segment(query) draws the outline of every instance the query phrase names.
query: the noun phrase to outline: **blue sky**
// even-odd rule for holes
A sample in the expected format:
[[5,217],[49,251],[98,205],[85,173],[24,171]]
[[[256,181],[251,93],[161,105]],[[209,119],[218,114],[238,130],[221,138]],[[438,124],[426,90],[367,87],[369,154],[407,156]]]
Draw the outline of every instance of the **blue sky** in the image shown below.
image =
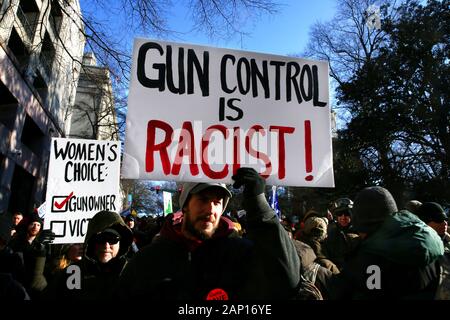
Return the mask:
[[[187,34],[179,37],[185,42],[229,48],[260,52],[272,54],[287,55],[301,52],[307,43],[309,35],[309,30],[311,25],[318,21],[325,21],[331,19],[335,11],[335,0],[321,0],[317,1],[295,0],[287,0],[280,2],[279,13],[272,15],[265,15],[254,21],[249,22],[245,27],[245,31],[251,35],[242,38],[238,36],[229,40],[211,40],[204,34]],[[183,25],[187,25],[186,11],[179,7],[177,10],[174,25],[179,27],[179,31],[183,29]]]
[[[188,2],[183,0],[173,0],[174,9],[170,11],[171,17],[169,22],[172,29],[181,33],[170,35],[162,40],[191,43],[195,44],[253,51],[271,54],[286,55],[301,53],[305,47],[308,41],[310,26],[318,21],[326,21],[332,18],[335,12],[335,0],[321,0],[317,1],[297,0],[282,0],[278,2],[280,5],[278,13],[273,15],[264,15],[255,20],[249,21],[242,29],[250,35],[242,38],[238,36],[228,40],[208,38],[205,34],[190,32],[191,28],[187,9],[180,4]],[[118,29],[116,34],[124,43],[131,55],[132,42],[134,37],[155,38],[150,34],[140,34],[124,28],[113,22],[120,18],[121,9],[114,9],[116,14],[95,8],[95,16],[107,24],[111,23],[112,28]],[[92,0],[80,0],[82,9],[89,11],[92,6]],[[109,2],[108,9],[116,7],[121,2]]]

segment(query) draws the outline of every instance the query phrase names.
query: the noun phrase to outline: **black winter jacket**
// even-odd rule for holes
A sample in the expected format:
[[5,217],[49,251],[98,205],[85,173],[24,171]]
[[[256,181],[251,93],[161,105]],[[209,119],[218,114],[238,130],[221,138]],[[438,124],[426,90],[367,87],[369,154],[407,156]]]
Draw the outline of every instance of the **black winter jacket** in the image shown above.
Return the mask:
[[130,296],[149,299],[174,300],[180,299],[193,300],[204,300],[219,288],[223,299],[226,295],[230,300],[245,299],[284,299],[293,296],[299,280],[300,263],[294,247],[286,232],[280,224],[274,212],[269,206],[263,194],[244,201],[248,219],[248,239],[240,238],[233,231],[231,221],[222,216],[217,230],[211,239],[196,243],[189,242],[181,233],[181,214],[169,216],[161,232],[150,245],[139,252],[128,264],[121,277],[118,293],[124,298]]
[[[44,298],[48,299],[67,300],[105,300],[113,297],[114,290],[118,283],[120,274],[127,263],[126,255],[130,247],[132,240],[132,232],[125,224],[120,216],[115,213],[103,211],[97,216],[98,214],[90,221],[84,244],[84,255],[81,261],[75,264],[75,268],[71,265],[57,274],[44,293]],[[99,263],[94,255],[94,245],[92,242],[93,236],[108,228],[112,228],[119,232],[121,236],[119,254],[107,263]],[[76,274],[79,269],[80,283],[79,289],[75,286],[76,282]],[[70,289],[68,283],[72,285]]]

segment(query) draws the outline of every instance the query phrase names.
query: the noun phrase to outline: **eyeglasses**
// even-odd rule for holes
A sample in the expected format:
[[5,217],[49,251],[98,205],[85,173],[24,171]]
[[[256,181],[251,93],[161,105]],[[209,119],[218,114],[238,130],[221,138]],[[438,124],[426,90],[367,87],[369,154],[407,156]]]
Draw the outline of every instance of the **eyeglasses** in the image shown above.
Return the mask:
[[347,216],[351,216],[351,209],[349,208],[343,208],[339,210],[336,210],[334,213],[335,216],[340,216],[344,215]]
[[111,245],[117,244],[120,240],[120,237],[111,233],[107,232],[108,233],[102,233],[98,234],[95,238],[95,243],[99,244],[103,244],[108,243]]

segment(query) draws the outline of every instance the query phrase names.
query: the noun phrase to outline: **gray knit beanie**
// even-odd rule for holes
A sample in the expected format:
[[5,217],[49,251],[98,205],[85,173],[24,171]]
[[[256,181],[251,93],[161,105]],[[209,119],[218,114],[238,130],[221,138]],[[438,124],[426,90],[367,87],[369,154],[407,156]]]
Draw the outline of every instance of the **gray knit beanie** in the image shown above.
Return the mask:
[[355,200],[353,208],[353,215],[352,224],[358,232],[367,233],[371,233],[376,230],[379,225],[384,221],[386,217],[398,211],[396,203],[392,195],[387,189],[380,187],[368,187],[359,192]]

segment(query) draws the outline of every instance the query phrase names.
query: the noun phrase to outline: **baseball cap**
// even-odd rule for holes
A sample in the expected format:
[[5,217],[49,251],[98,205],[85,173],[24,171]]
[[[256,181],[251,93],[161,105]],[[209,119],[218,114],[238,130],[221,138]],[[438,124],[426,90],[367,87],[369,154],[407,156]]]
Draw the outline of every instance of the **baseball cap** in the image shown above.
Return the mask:
[[227,189],[225,184],[219,183],[213,183],[209,182],[207,183],[189,182],[185,182],[182,187],[182,191],[179,200],[180,207],[183,208],[187,199],[190,194],[196,194],[210,188],[219,188],[224,191],[225,191],[226,197],[224,200],[223,208],[225,209],[227,204],[229,200],[232,196],[231,192]]

